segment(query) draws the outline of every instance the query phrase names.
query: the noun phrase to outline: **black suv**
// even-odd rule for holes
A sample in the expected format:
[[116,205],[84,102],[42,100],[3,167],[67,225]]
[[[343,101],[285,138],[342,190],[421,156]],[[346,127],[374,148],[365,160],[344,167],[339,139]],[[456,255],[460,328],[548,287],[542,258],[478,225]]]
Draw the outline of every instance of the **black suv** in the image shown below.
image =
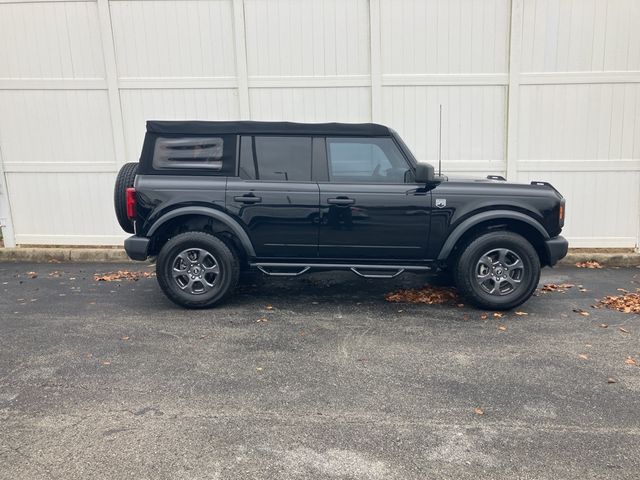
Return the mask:
[[435,175],[433,166],[417,161],[395,130],[377,124],[163,121],[148,121],[140,162],[123,165],[116,180],[115,205],[120,226],[134,235],[125,240],[125,250],[131,259],[142,260],[157,256],[157,278],[165,294],[177,304],[191,308],[211,307],[227,297],[237,285],[241,269],[257,269],[268,275],[295,276],[311,270],[346,269],[366,278],[392,278],[404,272],[437,271],[449,276],[468,301],[487,309],[510,309],[529,299],[538,284],[541,266],[551,266],[567,254],[568,243],[560,234],[564,222],[565,200],[549,183],[514,184],[494,175],[484,179],[457,179]]

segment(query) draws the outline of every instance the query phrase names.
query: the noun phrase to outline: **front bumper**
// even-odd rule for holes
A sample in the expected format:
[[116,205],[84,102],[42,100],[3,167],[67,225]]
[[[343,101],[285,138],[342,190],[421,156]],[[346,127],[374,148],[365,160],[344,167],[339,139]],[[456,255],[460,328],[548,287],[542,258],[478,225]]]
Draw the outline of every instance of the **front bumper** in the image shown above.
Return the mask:
[[566,256],[568,251],[568,241],[564,237],[559,235],[559,236],[550,239],[545,241],[545,245],[547,253],[548,263],[549,267],[555,265],[558,261]]
[[133,260],[143,261],[148,258],[148,248],[151,239],[134,235],[124,240],[124,248],[128,256]]

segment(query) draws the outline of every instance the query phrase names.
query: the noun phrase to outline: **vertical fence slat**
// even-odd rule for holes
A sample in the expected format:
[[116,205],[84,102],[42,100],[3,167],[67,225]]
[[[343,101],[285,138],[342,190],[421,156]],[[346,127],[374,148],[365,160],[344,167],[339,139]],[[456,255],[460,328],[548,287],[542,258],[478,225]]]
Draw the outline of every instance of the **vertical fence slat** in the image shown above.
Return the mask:
[[506,161],[506,175],[508,180],[517,181],[518,167],[518,150],[519,108],[519,96],[522,44],[523,18],[523,0],[511,0],[509,40],[509,81],[507,95]]
[[122,165],[126,162],[124,128],[119,92],[118,79],[115,48],[109,4],[109,0],[97,0],[99,24],[100,24],[100,32],[105,68],[110,111],[110,115],[114,145],[115,160],[118,165]]

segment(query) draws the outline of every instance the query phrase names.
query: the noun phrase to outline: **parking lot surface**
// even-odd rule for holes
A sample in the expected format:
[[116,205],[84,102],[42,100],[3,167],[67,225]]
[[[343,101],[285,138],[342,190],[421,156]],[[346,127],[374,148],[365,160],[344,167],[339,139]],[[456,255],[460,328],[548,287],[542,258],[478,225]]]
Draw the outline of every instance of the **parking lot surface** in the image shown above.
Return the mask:
[[536,296],[516,311],[499,316],[467,306],[388,303],[384,295],[399,288],[423,286],[430,278],[408,274],[393,280],[366,280],[346,273],[319,273],[292,279],[249,277],[228,302],[215,310],[185,311],[166,301],[153,278],[97,282],[95,275],[119,270],[154,272],[146,264],[0,264],[0,479],[225,479],[320,478],[359,479],[488,478],[495,479],[638,478],[640,467],[640,368],[628,359],[640,360],[640,316],[590,307],[600,298],[640,287],[640,269],[544,269],[542,283],[571,284],[575,287]]

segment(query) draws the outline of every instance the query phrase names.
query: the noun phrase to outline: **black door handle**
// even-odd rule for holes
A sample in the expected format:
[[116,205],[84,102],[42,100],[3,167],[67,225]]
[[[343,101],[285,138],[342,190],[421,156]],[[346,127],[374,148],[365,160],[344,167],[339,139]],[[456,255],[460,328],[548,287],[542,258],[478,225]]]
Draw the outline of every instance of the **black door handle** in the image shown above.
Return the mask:
[[329,198],[327,199],[327,203],[333,205],[344,206],[351,205],[355,203],[355,200],[347,197],[340,197],[336,198]]
[[246,195],[239,196],[235,196],[234,199],[235,202],[246,203],[248,204],[259,203],[262,201],[262,198],[254,195],[252,194],[244,194]]

